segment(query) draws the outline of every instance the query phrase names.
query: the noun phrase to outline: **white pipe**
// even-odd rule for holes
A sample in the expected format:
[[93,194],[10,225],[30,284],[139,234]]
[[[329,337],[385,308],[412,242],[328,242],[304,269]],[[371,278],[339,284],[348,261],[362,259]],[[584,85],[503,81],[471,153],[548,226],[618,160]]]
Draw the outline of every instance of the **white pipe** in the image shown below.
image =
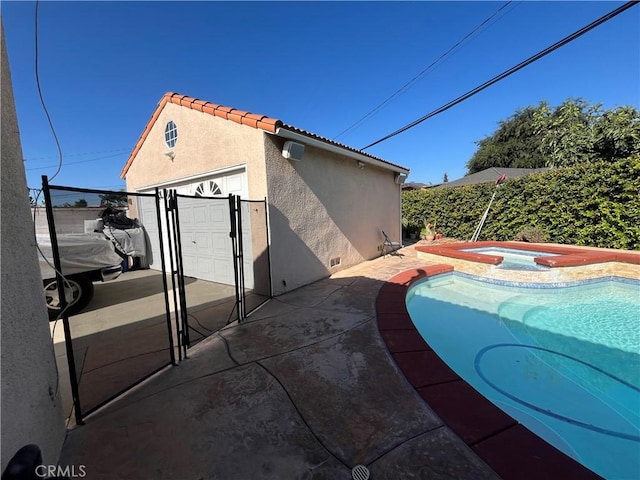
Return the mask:
[[485,211],[478,226],[477,227],[472,237],[471,242],[475,242],[478,238],[481,230],[485,222],[492,204],[497,192],[497,187],[491,198],[489,205]]

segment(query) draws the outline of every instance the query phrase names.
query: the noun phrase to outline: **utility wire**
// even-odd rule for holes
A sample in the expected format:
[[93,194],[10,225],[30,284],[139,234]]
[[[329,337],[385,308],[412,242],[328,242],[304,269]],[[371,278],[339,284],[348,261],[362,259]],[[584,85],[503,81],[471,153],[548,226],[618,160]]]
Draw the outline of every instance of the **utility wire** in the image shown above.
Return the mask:
[[374,108],[357,121],[334,137],[333,141],[351,130],[368,118],[372,116],[384,107],[388,103],[418,80],[421,77],[434,67],[480,29],[490,21],[513,1],[509,0],[504,4],[490,16],[478,25],[471,31],[428,66],[421,71],[381,103]]
[[[132,148],[122,148],[118,149],[87,152],[70,154],[69,153],[65,154],[65,157],[80,156],[97,154],[119,152],[130,152]],[[28,161],[43,160],[51,158],[55,158],[59,156],[56,155],[54,156],[49,156],[35,157],[23,158],[23,161]]]
[[35,5],[35,15],[34,28],[35,36],[34,40],[35,46],[35,75],[37,88],[41,104],[46,116],[56,144],[59,160],[58,167],[55,173],[48,181],[53,181],[60,171],[63,165],[63,157],[60,143],[58,138],[49,113],[44,100],[41,88],[39,74],[39,59],[38,36],[38,16],[39,0],[36,0]]
[[[92,162],[110,158],[121,156],[126,154],[126,152],[101,157],[93,159],[84,160],[73,162],[67,162],[66,165],[72,165]],[[54,167],[57,165],[47,165],[49,166],[34,167],[26,169],[26,171],[37,170],[41,170]],[[49,181],[53,180],[53,177],[49,180]]]
[[626,3],[579,30],[568,36],[506,71],[459,97],[403,127],[360,149],[365,150],[399,134],[409,129],[438,114],[443,112],[467,99],[492,85],[516,72],[557,49],[574,40],[596,27],[609,20],[640,2],[640,0],[634,0]]

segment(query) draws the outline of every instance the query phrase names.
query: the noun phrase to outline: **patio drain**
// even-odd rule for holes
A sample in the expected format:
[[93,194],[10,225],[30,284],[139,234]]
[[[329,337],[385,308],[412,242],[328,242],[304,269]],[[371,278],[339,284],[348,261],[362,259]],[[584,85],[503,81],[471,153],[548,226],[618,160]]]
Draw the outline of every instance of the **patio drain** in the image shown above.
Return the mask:
[[363,465],[356,465],[352,470],[352,476],[353,480],[368,480],[370,476],[370,473],[368,469]]

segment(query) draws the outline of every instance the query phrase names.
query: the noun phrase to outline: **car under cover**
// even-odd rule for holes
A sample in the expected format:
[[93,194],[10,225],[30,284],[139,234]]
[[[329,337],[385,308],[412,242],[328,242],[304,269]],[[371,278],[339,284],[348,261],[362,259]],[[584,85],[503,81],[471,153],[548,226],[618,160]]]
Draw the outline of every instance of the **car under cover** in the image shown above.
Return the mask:
[[[61,234],[56,236],[63,275],[69,275],[98,270],[110,266],[120,265],[122,258],[116,253],[112,242],[100,234]],[[36,238],[41,251],[49,262],[53,265],[53,257],[51,241],[49,235],[41,235]],[[39,255],[40,270],[43,279],[52,278],[56,275],[53,269],[41,255]]]

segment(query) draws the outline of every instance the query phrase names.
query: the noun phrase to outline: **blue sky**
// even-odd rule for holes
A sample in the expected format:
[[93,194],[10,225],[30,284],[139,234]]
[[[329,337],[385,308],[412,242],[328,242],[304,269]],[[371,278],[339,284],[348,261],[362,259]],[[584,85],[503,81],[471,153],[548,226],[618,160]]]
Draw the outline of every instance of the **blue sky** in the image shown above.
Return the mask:
[[[80,187],[117,189],[125,186],[118,175],[164,92],[172,91],[267,116],[332,139],[380,104],[507,2],[58,2],[42,1],[39,7],[39,72],[43,95],[62,147],[64,165],[54,184]],[[521,108],[545,100],[555,105],[570,97],[602,103],[605,109],[621,105],[640,106],[640,6],[635,6],[576,40],[468,100],[406,132],[366,150],[372,154],[412,169],[408,181],[439,183],[446,171],[450,180],[464,176],[466,163],[476,150],[475,142],[494,132],[499,122]],[[619,6],[623,2],[525,2],[511,2],[489,23],[375,115],[336,140],[359,149],[443,105]],[[2,13],[29,187],[39,187],[41,174],[53,175],[57,168],[57,150],[38,96],[35,79],[34,2],[2,2]]]

